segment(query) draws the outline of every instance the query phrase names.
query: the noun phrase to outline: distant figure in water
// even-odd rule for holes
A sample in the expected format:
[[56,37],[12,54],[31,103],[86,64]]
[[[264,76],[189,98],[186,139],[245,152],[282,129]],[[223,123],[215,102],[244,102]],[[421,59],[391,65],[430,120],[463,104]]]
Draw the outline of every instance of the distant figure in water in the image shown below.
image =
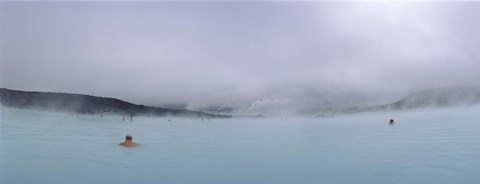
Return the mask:
[[127,147],[135,147],[139,145],[131,140],[133,139],[131,135],[126,135],[125,141],[119,144],[122,146]]
[[392,119],[390,119],[389,123],[392,127],[394,125],[395,121]]

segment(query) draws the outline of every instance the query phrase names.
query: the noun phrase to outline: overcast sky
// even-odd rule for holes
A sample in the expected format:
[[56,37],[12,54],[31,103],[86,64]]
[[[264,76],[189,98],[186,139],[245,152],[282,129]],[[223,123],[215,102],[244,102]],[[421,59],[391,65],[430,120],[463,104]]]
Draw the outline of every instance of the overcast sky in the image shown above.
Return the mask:
[[120,98],[131,102],[150,105],[186,103],[192,108],[209,104],[247,104],[261,106],[290,105],[329,100],[333,103],[384,102],[402,97],[408,93],[426,88],[455,85],[480,85],[480,2],[316,2],[176,2],[102,2],[0,2],[0,86],[12,89],[78,93]]

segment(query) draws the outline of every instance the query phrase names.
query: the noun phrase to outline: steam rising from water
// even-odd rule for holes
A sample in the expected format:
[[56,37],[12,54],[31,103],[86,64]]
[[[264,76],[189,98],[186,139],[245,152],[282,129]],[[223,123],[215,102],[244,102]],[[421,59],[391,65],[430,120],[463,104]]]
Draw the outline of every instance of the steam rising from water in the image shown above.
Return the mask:
[[[146,183],[209,183],[214,184],[237,183],[276,183],[339,183],[354,184],[387,183],[391,184],[412,183],[473,183],[479,182],[480,152],[480,106],[475,107],[402,112],[377,113],[329,118],[289,118],[288,120],[276,118],[248,119],[243,118],[219,119],[203,122],[198,119],[180,118],[175,119],[139,117],[132,122],[122,122],[117,115],[104,117],[84,115],[77,117],[59,113],[20,110],[0,107],[1,116],[0,145],[0,183],[35,183],[39,184],[74,183]],[[127,149],[117,146],[127,134],[132,134],[136,142],[140,143],[139,149]],[[387,124],[392,117],[397,122],[393,127]]]
[[456,85],[480,85],[480,36],[480,2],[236,2],[221,3],[167,2],[0,2],[0,87],[25,90],[65,92],[114,97],[135,103],[148,105],[187,104],[189,109],[199,109],[211,106],[225,106],[239,107],[261,111],[272,107],[284,107],[289,111],[332,104],[340,106],[390,103],[413,92],[432,87]]

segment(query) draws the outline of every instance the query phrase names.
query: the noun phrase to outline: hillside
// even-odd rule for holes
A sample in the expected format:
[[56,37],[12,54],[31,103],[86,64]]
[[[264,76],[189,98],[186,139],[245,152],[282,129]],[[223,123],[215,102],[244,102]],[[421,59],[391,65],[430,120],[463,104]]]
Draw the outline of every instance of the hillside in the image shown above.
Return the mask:
[[63,93],[39,92],[32,92],[13,90],[2,88],[0,88],[0,101],[3,106],[18,108],[46,110],[61,111],[84,114],[92,114],[109,112],[118,113],[123,113],[133,115],[169,116],[190,116],[214,118],[215,117],[229,117],[227,116],[221,116],[200,112],[151,107],[147,106],[134,104],[114,98],[99,97],[87,95]]
[[338,108],[333,107],[329,108],[324,108],[318,111],[313,117],[329,117],[335,114],[345,114],[366,112],[387,111],[392,111],[407,110],[427,108],[452,107],[466,105],[464,106],[472,105],[476,105],[480,104],[480,88],[470,87],[444,87],[440,88],[432,88],[413,93],[395,102],[388,104],[369,106],[361,106]]
[[480,88],[466,87],[444,87],[442,88],[436,88],[428,89],[412,94],[401,99],[393,103],[379,106],[373,107],[373,109],[384,110],[402,110],[423,108],[442,107],[446,107],[464,105],[473,105],[480,104]]

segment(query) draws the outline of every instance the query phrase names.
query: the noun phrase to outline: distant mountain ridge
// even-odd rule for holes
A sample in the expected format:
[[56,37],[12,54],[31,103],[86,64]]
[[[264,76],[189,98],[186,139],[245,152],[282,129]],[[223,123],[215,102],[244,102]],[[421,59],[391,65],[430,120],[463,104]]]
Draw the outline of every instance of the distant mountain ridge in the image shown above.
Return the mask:
[[4,88],[0,88],[0,101],[3,106],[18,108],[24,108],[37,109],[61,111],[84,114],[91,114],[111,112],[116,113],[123,113],[131,115],[171,116],[190,116],[214,118],[217,117],[228,117],[230,116],[216,115],[208,114],[208,113],[185,110],[179,110],[163,108],[159,108],[141,105],[132,104],[132,103],[113,98],[98,97],[89,95],[74,94],[66,93],[38,92],[34,92],[14,90]]
[[480,88],[472,87],[442,87],[440,88],[434,88],[423,90],[419,92],[409,95],[393,103],[379,106],[376,108],[385,109],[397,110],[412,109],[422,108],[437,107],[446,107],[464,105],[473,105],[480,104]]
[[480,105],[480,88],[476,87],[442,87],[438,88],[432,88],[423,90],[409,95],[395,102],[389,104],[369,106],[361,106],[341,108],[329,108],[323,111],[315,116],[322,117],[326,114],[342,114],[368,112],[383,111],[387,111],[391,110],[395,111],[404,110],[408,110],[426,108],[451,107],[455,106],[468,105]]
[[[218,115],[221,114],[235,114],[239,109],[231,107],[217,106],[208,108],[204,108],[205,112],[192,111],[184,109],[186,105],[175,105],[176,109],[170,108],[160,108],[134,104],[114,98],[97,97],[89,95],[85,95],[64,93],[38,92],[32,92],[13,90],[0,88],[0,101],[2,105],[10,107],[21,108],[29,108],[51,110],[88,114],[103,113],[108,112],[138,115],[171,116],[181,116],[216,117],[231,117],[231,115]],[[317,117],[328,117],[334,114],[346,114],[366,112],[408,110],[426,108],[447,107],[465,105],[476,105],[480,104],[480,88],[476,87],[443,87],[428,89],[413,93],[399,100],[389,104],[366,106],[342,107],[329,107],[331,106],[320,107],[314,112],[305,112],[297,115],[313,115]]]
[[[298,115],[312,115],[318,117],[329,117],[335,114],[346,114],[366,112],[385,111],[393,110],[394,111],[416,109],[426,108],[447,107],[465,105],[475,105],[480,104],[480,88],[476,87],[440,87],[438,88],[432,88],[413,93],[405,97],[391,103],[379,105],[364,106],[360,105],[356,106],[337,106],[331,105],[319,106],[315,108],[303,110],[298,112]],[[228,114],[234,114],[245,109],[246,107],[215,106],[214,106],[202,108],[202,111],[206,112]]]

